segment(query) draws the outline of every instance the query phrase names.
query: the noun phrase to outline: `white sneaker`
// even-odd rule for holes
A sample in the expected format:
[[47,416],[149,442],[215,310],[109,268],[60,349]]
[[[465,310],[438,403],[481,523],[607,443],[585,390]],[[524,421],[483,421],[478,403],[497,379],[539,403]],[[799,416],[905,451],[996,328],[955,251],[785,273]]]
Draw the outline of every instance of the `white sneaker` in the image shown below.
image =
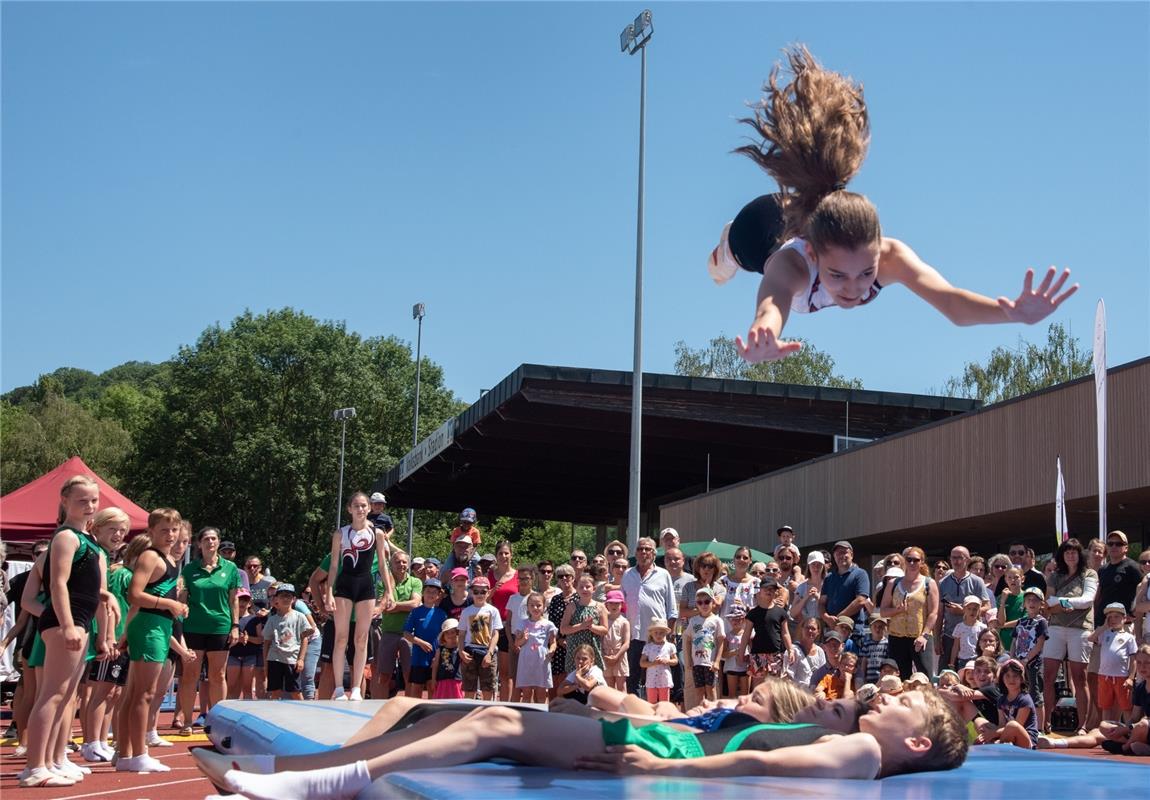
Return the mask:
[[348,699],[343,689],[344,688],[338,688],[333,694],[331,699],[334,701],[345,701]]
[[107,762],[109,759],[100,747],[100,742],[85,742],[81,748],[81,754],[84,760],[88,762],[95,763]]
[[148,733],[146,741],[147,746],[152,747],[173,747],[174,745],[160,736],[157,731],[153,730]]
[[363,699],[361,691],[359,687],[357,687],[352,689],[349,697],[348,698],[349,701],[362,701]]
[[65,759],[64,762],[50,765],[48,769],[55,774],[75,782],[79,782],[83,780],[86,774],[76,765]]
[[22,745],[18,745],[15,749],[13,753],[13,757],[18,758],[22,758],[26,757],[27,751],[26,746]]
[[105,755],[105,760],[110,762],[115,756],[116,750],[105,742],[97,742],[96,746],[101,754]]
[[171,771],[171,767],[146,754],[139,757],[136,771],[141,773],[164,772]]

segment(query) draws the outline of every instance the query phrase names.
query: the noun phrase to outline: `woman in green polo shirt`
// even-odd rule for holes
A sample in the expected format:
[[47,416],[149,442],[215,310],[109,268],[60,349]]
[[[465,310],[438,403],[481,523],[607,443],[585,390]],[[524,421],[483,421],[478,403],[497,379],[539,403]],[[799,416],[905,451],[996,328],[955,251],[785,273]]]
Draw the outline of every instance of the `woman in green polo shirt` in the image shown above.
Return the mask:
[[191,722],[195,719],[194,704],[198,682],[194,677],[200,674],[203,662],[206,657],[210,696],[201,699],[202,710],[205,715],[212,705],[226,698],[226,669],[228,650],[238,639],[239,610],[237,592],[242,585],[242,579],[236,564],[218,554],[220,538],[218,528],[204,527],[198,535],[199,558],[191,561],[181,572],[189,613],[182,626],[186,645],[196,654],[195,662],[184,666],[185,679],[180,682],[178,695],[180,708],[185,724],[181,735],[192,735]]

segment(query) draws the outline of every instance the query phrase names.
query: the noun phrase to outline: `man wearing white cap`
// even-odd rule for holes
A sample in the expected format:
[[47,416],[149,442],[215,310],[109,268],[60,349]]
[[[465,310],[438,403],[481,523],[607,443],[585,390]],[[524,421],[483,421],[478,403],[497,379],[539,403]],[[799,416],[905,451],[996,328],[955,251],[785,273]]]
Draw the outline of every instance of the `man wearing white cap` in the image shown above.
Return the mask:
[[480,574],[479,569],[480,556],[476,551],[470,535],[461,535],[453,540],[451,552],[444,561],[441,571],[446,574],[450,574],[451,570],[457,568],[467,568],[469,580]]

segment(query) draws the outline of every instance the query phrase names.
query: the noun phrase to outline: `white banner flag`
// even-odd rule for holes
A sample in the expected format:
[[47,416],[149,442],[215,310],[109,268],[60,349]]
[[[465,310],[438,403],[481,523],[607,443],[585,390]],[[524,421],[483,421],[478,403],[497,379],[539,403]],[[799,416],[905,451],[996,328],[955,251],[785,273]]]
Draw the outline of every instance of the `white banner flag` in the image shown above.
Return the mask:
[[1106,478],[1107,451],[1106,446],[1107,417],[1106,394],[1106,319],[1104,301],[1099,299],[1096,311],[1093,347],[1093,362],[1095,377],[1097,425],[1098,487],[1099,515],[1099,538],[1105,542],[1107,535],[1106,494],[1107,487]]
[[1066,541],[1069,535],[1065,504],[1065,485],[1059,456],[1056,460],[1057,472],[1057,478],[1055,504],[1056,518],[1056,548]]

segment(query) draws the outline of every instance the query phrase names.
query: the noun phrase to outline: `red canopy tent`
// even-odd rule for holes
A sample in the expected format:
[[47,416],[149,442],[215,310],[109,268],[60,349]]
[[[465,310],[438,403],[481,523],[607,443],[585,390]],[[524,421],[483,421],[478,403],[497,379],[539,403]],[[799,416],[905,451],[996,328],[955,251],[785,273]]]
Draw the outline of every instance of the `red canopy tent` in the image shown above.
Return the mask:
[[148,513],[111,486],[85,464],[80,457],[74,456],[46,474],[0,498],[0,536],[6,541],[19,542],[32,541],[48,537],[55,531],[60,488],[67,479],[75,475],[82,474],[92,477],[100,486],[100,509],[115,506],[126,512],[131,520],[131,532],[146,531]]

